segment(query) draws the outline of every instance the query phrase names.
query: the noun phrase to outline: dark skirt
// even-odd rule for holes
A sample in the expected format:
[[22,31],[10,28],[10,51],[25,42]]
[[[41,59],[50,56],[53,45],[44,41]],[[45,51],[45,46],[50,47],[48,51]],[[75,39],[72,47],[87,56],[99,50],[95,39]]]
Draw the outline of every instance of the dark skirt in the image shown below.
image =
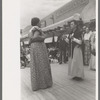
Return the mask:
[[32,42],[30,51],[31,59],[30,63],[31,77],[31,83],[33,92],[35,90],[44,89],[52,86],[52,80],[51,69],[48,57],[47,50],[47,49],[44,43],[42,42],[40,43],[36,42],[38,43],[33,43]]

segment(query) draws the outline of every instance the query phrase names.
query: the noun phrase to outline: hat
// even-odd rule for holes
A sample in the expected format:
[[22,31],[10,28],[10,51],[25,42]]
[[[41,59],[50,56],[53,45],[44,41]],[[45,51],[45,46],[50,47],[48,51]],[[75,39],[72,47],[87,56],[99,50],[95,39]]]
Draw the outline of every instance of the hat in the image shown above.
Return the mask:
[[75,15],[74,13],[74,20],[80,20],[81,16],[80,18],[80,14],[76,13]]

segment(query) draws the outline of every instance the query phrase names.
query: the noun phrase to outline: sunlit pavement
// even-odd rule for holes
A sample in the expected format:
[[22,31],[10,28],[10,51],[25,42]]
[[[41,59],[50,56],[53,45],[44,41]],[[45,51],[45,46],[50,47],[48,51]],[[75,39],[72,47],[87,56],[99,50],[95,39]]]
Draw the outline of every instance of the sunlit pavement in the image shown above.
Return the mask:
[[85,77],[84,80],[80,81],[76,81],[71,79],[68,75],[67,72],[68,68],[68,64],[64,64],[52,63],[51,66],[53,81],[53,86],[50,88],[43,90],[35,91],[35,92],[31,90],[30,73],[30,68],[28,67],[21,69],[21,100],[95,100],[95,82],[96,77],[95,73],[97,72],[90,70],[89,70],[88,66],[84,66]]

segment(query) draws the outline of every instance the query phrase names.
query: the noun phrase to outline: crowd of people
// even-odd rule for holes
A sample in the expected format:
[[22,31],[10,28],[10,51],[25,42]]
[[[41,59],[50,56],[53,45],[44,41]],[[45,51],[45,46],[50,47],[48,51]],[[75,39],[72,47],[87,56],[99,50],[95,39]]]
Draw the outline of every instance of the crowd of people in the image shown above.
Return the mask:
[[[96,33],[95,26],[95,21],[87,24],[87,25],[85,24],[81,21],[77,21],[77,24],[79,24],[78,28],[80,31],[81,36],[82,40],[82,46],[81,44],[82,48],[82,51],[83,63],[85,66],[92,66],[91,63],[91,62],[96,63],[93,61],[96,61],[91,59],[93,58],[94,60],[95,56],[95,37]],[[71,49],[70,46],[71,45],[67,39],[66,41],[67,37],[69,40],[69,35],[71,32],[71,30],[69,34],[66,30],[64,33],[63,35],[63,33],[58,36],[58,39],[56,44],[55,47],[48,48],[49,50],[49,56],[52,62],[54,58],[55,61],[55,57],[58,61],[59,63],[60,64],[68,62],[68,58],[70,54]],[[95,70],[95,67],[93,64],[94,67],[92,68],[90,67],[90,69]],[[68,25],[67,28],[68,30]],[[66,27],[64,28],[66,29]],[[70,26],[69,27],[70,29]]]
[[[28,35],[30,42],[29,40],[29,45],[30,49],[27,51],[31,51],[26,54],[30,54],[30,60],[27,61],[30,61],[30,66],[31,78],[32,90],[35,91],[40,89],[44,89],[52,86],[53,84],[52,80],[52,76],[50,63],[52,60],[50,59],[54,59],[58,60],[59,64],[66,63],[68,62],[68,75],[72,78],[77,80],[84,79],[84,65],[89,66],[90,69],[95,70],[96,70],[95,57],[96,59],[96,43],[95,45],[96,37],[95,22],[92,22],[94,23],[88,25],[84,24],[82,20],[77,20],[79,21],[73,20],[69,22],[70,33],[64,32],[64,34],[59,35],[58,38],[57,42],[55,47],[51,49],[49,47],[48,50],[44,42],[45,38],[45,36],[40,27],[40,19],[38,18],[33,18],[31,21],[31,25],[33,26]],[[27,57],[24,56],[23,57],[24,53],[22,54],[21,59],[24,63],[25,62]],[[22,49],[21,51],[23,51]],[[24,57],[24,59],[22,58]]]

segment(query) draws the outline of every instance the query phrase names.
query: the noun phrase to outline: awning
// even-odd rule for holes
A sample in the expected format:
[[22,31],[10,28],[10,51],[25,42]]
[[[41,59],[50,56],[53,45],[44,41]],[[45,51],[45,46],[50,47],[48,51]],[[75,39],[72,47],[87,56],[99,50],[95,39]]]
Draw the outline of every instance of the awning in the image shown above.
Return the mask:
[[[47,43],[52,43],[53,37],[49,37],[51,38],[46,38],[44,42]],[[55,42],[57,42],[57,38],[59,37],[55,36],[54,38]]]
[[62,26],[68,22],[66,21],[72,20],[74,17],[73,16],[69,18],[62,21],[56,23],[52,25],[48,26],[44,28],[42,28],[42,31],[45,31],[54,29],[58,27],[64,27]]
[[52,25],[50,25],[44,28],[42,28],[42,31],[45,31],[54,29],[58,27],[63,27],[64,24],[65,26],[68,22],[69,21],[74,20],[72,19],[77,20],[79,20],[80,16],[81,15],[77,13],[72,16],[68,18],[58,22]]

